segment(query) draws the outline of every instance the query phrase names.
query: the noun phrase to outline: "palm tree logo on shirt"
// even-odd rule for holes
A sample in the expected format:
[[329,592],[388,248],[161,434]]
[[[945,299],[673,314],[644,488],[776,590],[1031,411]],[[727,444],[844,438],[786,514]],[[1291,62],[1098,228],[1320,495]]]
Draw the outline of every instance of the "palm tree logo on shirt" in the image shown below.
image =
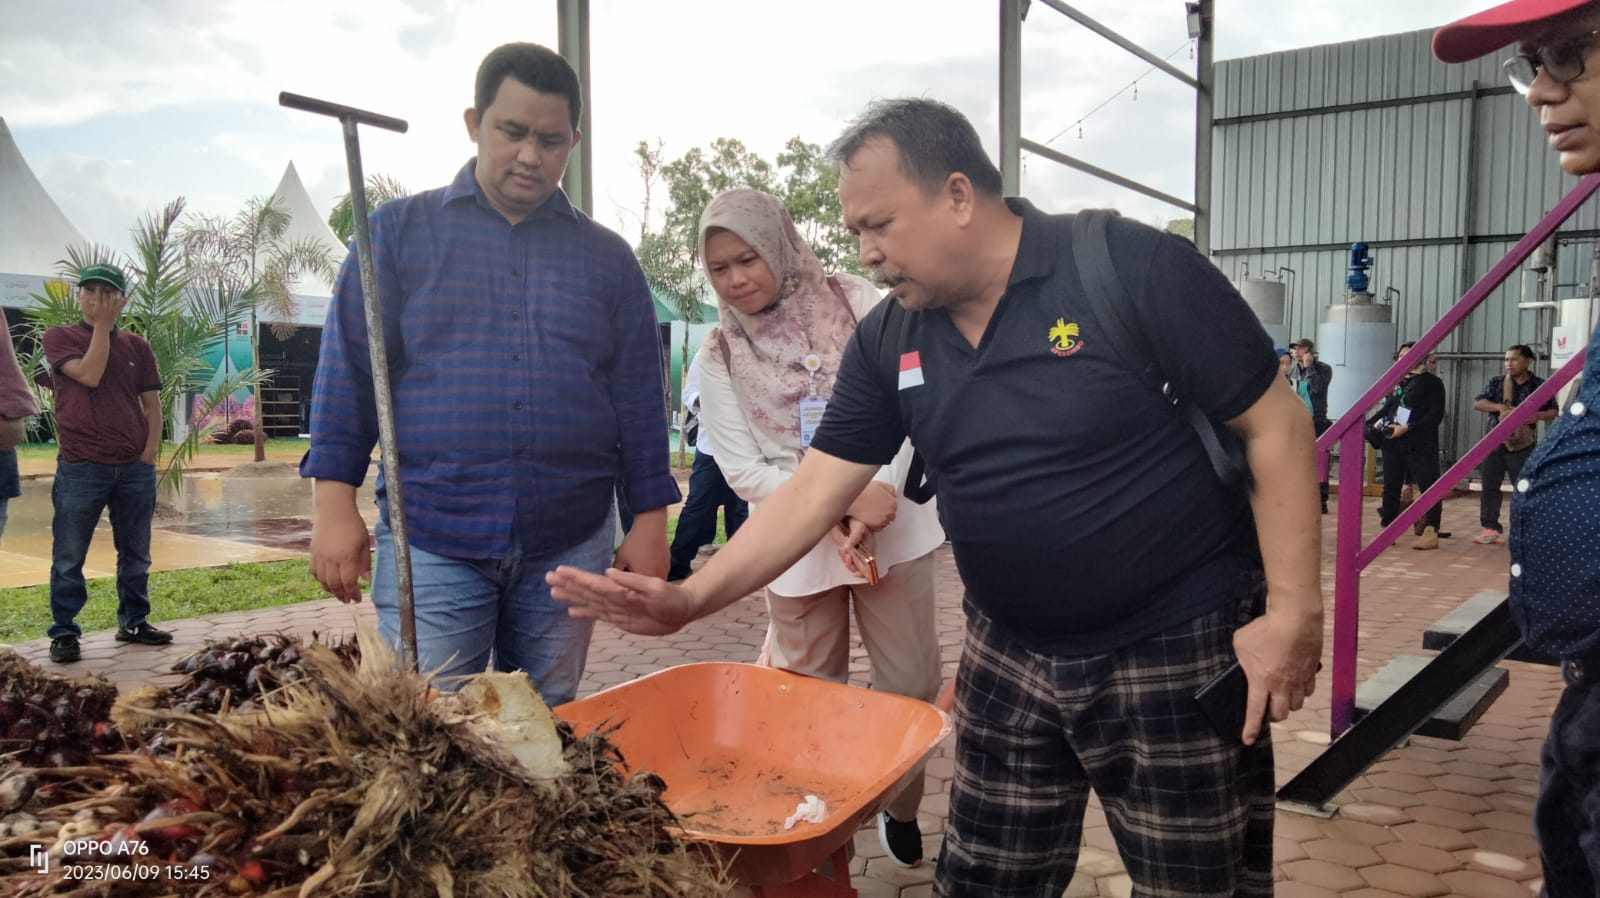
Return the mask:
[[1058,357],[1066,357],[1074,354],[1081,349],[1081,341],[1077,339],[1079,335],[1079,325],[1075,323],[1069,323],[1058,317],[1056,324],[1048,331],[1048,338],[1051,343],[1051,352]]

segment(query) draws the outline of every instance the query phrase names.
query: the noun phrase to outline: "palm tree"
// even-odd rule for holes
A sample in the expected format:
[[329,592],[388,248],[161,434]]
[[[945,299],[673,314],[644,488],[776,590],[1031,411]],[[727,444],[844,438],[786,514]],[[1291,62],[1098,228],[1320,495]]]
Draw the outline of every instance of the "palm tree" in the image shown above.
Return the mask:
[[[166,206],[161,212],[144,216],[133,229],[135,255],[125,259],[106,247],[94,245],[67,247],[67,257],[58,263],[62,278],[72,279],[83,266],[99,261],[117,265],[130,274],[128,302],[118,326],[149,341],[162,385],[159,395],[164,414],[163,441],[172,442],[177,419],[165,413],[178,407],[182,398],[204,387],[205,354],[218,338],[239,320],[252,299],[221,285],[200,283],[186,265],[174,231],[185,210],[182,197]],[[33,329],[33,348],[20,360],[35,385],[41,411],[37,427],[53,429],[53,393],[48,387],[52,377],[42,351],[42,331],[50,326],[75,324],[82,316],[66,280],[47,281],[44,295],[33,294],[34,304],[24,312]],[[158,485],[176,490],[181,487],[183,471],[201,444],[208,442],[215,424],[194,427],[167,457]],[[260,376],[252,369],[226,377],[199,396],[196,402],[203,414],[240,389],[254,386]]]
[[[317,275],[328,281],[333,280],[336,263],[329,248],[311,239],[287,240],[292,215],[273,197],[252,197],[232,219],[199,216],[182,226],[182,242],[185,262],[195,276],[221,294],[247,302],[250,326],[251,370],[260,369],[259,320],[263,311],[272,317],[274,334],[285,339],[296,330],[291,322],[298,311],[292,290],[301,275]],[[254,428],[255,462],[265,461],[260,389],[268,374],[253,383],[255,414]]]
[[[409,191],[397,180],[384,174],[372,174],[368,179],[365,190],[368,210],[372,211],[384,202],[409,195]],[[340,197],[329,213],[328,224],[338,239],[347,245],[352,241],[354,233],[354,222],[353,211],[350,201],[350,194],[346,193]]]

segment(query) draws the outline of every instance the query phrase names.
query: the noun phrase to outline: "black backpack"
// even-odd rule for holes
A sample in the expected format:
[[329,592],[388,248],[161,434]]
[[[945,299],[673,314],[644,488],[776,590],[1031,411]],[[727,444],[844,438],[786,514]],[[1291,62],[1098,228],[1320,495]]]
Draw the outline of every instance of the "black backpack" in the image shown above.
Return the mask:
[[[1230,485],[1249,485],[1250,474],[1242,440],[1228,428],[1212,421],[1199,406],[1185,399],[1182,390],[1165,377],[1139,323],[1140,312],[1118,275],[1107,238],[1107,222],[1120,214],[1112,210],[1084,210],[1071,216],[1071,249],[1090,309],[1101,328],[1100,337],[1120,360],[1144,360],[1144,364],[1132,369],[1141,381],[1162,394],[1175,414],[1181,415],[1199,439],[1220,482]],[[925,503],[937,493],[935,481],[927,475],[921,452],[914,452],[902,493],[917,503]],[[895,383],[900,356],[907,351],[909,314],[901,309],[895,339],[896,352],[879,352],[884,384]]]

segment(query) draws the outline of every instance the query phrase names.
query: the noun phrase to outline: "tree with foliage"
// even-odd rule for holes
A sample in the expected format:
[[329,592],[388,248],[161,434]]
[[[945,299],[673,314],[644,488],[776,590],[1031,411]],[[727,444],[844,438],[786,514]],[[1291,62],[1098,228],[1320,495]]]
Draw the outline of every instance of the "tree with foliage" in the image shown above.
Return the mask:
[[[173,443],[177,422],[171,414],[182,398],[205,387],[206,351],[218,341],[218,334],[232,328],[248,310],[250,300],[223,284],[205,284],[187,267],[177,231],[185,207],[181,197],[156,214],[144,216],[133,229],[135,256],[124,259],[107,247],[92,245],[67,248],[67,257],[58,263],[62,278],[71,280],[84,265],[102,262],[117,265],[130,274],[129,294],[118,326],[149,341],[162,384],[159,396],[164,415],[163,442]],[[43,331],[49,327],[75,324],[83,316],[67,280],[46,281],[44,295],[34,294],[25,315],[31,327],[29,349],[20,360],[35,387],[41,413],[35,424],[36,436],[54,432],[54,395],[48,386],[54,379],[42,349]],[[201,444],[208,442],[216,425],[194,427],[166,457],[158,486],[175,490],[181,487],[183,471]],[[215,407],[236,391],[255,385],[259,374],[252,369],[228,375],[203,393],[198,403],[203,410]]]
[[[383,203],[409,195],[409,191],[397,180],[385,174],[374,174],[369,176],[365,188],[367,206],[369,213]],[[339,240],[348,246],[354,238],[354,216],[349,193],[345,193],[336,201],[329,214],[327,223]]]
[[778,168],[785,173],[778,195],[801,233],[827,271],[863,275],[865,270],[860,261],[858,239],[845,228],[838,193],[838,168],[819,145],[807,143],[797,136],[790,139],[777,159]]
[[[328,247],[312,239],[288,240],[291,215],[274,197],[253,197],[230,219],[200,216],[184,223],[181,237],[186,266],[199,281],[243,299],[248,305],[251,370],[260,370],[259,320],[263,311],[272,317],[274,333],[280,338],[291,336],[296,328],[290,323],[298,312],[292,290],[302,275],[318,275],[331,282],[337,262]],[[253,425],[256,463],[265,460],[261,389],[263,379],[270,379],[270,373],[253,385],[255,411]]]
[[1193,217],[1170,219],[1166,224],[1165,230],[1170,233],[1176,234],[1192,241],[1194,240],[1194,230],[1195,222]]
[[[774,165],[735,139],[717,138],[705,149],[694,147],[675,160],[665,161],[660,140],[653,146],[642,140],[636,148],[637,166],[644,181],[646,202],[637,254],[651,286],[669,298],[686,325],[682,353],[682,371],[688,368],[688,324],[701,322],[704,305],[709,299],[706,282],[700,271],[698,232],[700,215],[714,196],[730,188],[753,188],[779,197],[826,270],[862,274],[856,241],[843,226],[837,191],[837,169],[820,146],[796,137],[789,139]],[[665,203],[659,228],[651,229],[651,209],[658,185],[665,188]],[[686,441],[680,428],[679,448],[681,465]]]

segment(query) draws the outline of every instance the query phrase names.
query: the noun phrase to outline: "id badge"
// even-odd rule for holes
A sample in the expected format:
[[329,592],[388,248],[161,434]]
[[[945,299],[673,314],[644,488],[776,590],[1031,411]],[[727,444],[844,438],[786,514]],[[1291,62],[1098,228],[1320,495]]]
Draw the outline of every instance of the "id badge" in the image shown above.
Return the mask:
[[1411,415],[1411,410],[1403,406],[1396,409],[1395,416],[1395,423],[1402,426],[1408,426]]
[[799,405],[800,427],[800,442],[802,448],[808,448],[815,435],[827,406],[827,401],[817,397],[808,397],[800,400]]

